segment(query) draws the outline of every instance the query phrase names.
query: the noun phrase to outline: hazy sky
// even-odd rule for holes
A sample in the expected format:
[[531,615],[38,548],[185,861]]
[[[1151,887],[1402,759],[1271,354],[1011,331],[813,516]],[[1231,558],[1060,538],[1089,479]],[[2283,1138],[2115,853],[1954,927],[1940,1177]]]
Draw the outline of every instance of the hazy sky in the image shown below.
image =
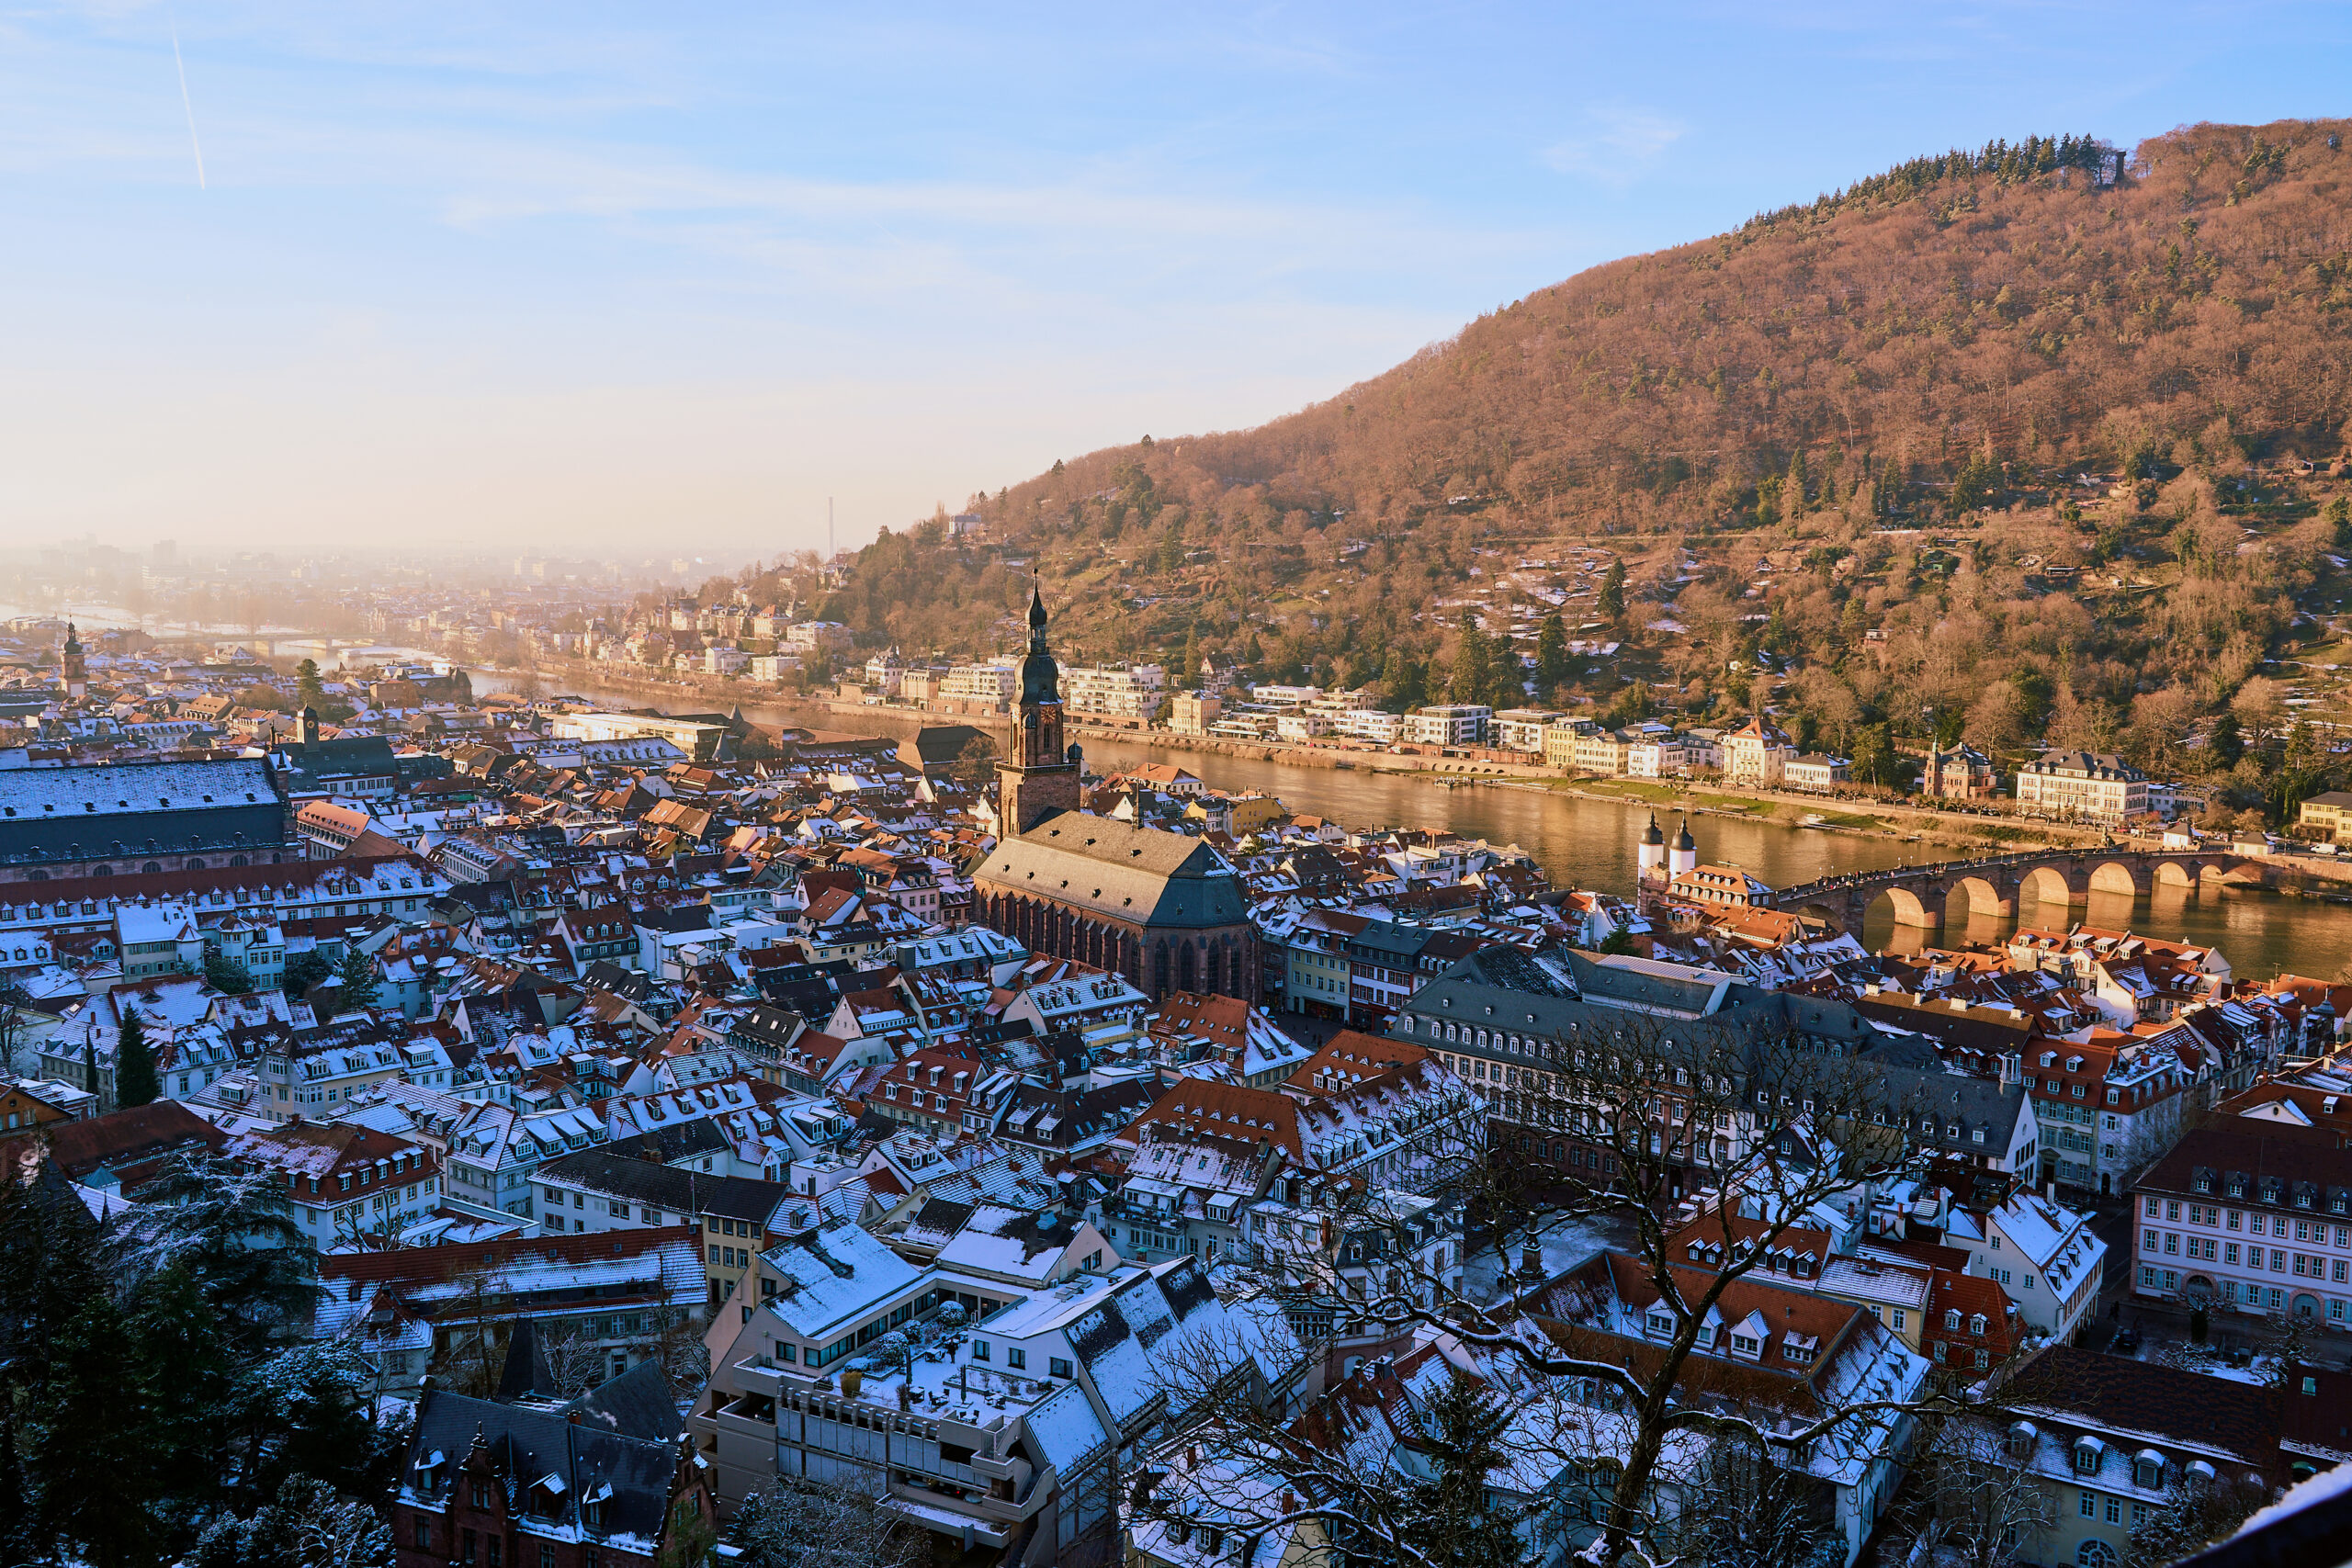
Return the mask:
[[87,531],[120,543],[408,539],[647,554],[767,554],[823,542],[826,496],[837,496],[843,544],[1109,442],[1255,423],[1376,372],[1473,315],[1599,261],[1702,235],[1927,150],[2065,130],[2130,141],[2183,121],[2344,113],[2352,107],[2352,10],[2343,6],[1973,5],[1031,6],[390,4],[0,4],[0,543]]

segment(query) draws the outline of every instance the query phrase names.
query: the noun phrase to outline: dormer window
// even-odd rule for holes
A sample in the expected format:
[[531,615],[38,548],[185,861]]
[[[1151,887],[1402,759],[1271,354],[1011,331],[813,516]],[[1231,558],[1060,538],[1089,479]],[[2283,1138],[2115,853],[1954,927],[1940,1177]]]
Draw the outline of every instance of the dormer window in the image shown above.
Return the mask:
[[2094,1475],[2098,1472],[2103,1460],[2103,1446],[2098,1439],[2086,1437],[2077,1440],[2073,1447],[2071,1459],[2073,1471],[2079,1475]]

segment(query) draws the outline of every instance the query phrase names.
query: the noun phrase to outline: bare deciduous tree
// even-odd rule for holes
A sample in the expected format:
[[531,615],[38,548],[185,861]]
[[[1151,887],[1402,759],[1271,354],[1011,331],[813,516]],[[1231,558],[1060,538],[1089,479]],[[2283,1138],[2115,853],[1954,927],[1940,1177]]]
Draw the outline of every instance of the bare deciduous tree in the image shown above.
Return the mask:
[[[1905,1377],[1838,1385],[1827,1401],[1793,1412],[1711,1351],[1724,1294],[1814,1227],[1860,1227],[1879,1190],[1928,1166],[1910,1133],[1924,1107],[1917,1077],[1799,1037],[1760,1040],[1708,1025],[1627,1012],[1566,1041],[1515,1043],[1521,1065],[1485,1084],[1494,1119],[1485,1157],[1463,1164],[1452,1186],[1495,1268],[1436,1267],[1417,1224],[1422,1211],[1367,1184],[1337,1185],[1324,1237],[1370,1235],[1381,1265],[1358,1270],[1308,1247],[1260,1250],[1253,1285],[1299,1325],[1366,1342],[1433,1337],[1483,1364],[1518,1414],[1501,1445],[1516,1467],[1536,1462],[1574,1482],[1511,1505],[1524,1520],[1584,1537],[1583,1558],[1596,1564],[1664,1561],[1703,1536],[1709,1551],[1760,1563],[1804,1562],[1827,1526],[1821,1497],[1804,1472],[1826,1450],[1899,1453],[1916,1416],[1970,1397],[1928,1391],[1923,1363],[1869,1319],[1861,1329]],[[1258,1507],[1238,1529],[1254,1534],[1310,1518],[1398,1562],[1430,1565],[1449,1560],[1400,1514],[1395,1477],[1368,1471],[1339,1433],[1230,1401],[1205,1400],[1171,1441],[1283,1479],[1291,1508]],[[1544,1235],[1565,1224],[1608,1236],[1654,1301],[1631,1334],[1604,1311],[1583,1311],[1542,1261]],[[1726,1529],[1691,1503],[1736,1484],[1774,1526],[1770,1538]],[[1705,1244],[1707,1261],[1694,1268],[1691,1245]]]
[[746,1496],[729,1533],[742,1568],[910,1568],[925,1560],[927,1543],[922,1535],[883,1509],[872,1491],[802,1477],[778,1475],[769,1490]]
[[1916,1451],[1911,1483],[1895,1511],[1894,1529],[1918,1543],[1940,1568],[2006,1568],[2021,1559],[2037,1560],[2057,1524],[2055,1497],[2031,1467],[2031,1449],[2014,1450],[1996,1407],[1969,1415],[1928,1416]]

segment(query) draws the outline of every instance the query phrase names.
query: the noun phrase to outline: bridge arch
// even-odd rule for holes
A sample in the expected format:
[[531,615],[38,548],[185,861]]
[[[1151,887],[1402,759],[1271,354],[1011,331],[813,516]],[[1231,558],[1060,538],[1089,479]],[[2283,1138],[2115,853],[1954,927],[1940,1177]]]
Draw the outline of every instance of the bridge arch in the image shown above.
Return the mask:
[[2144,896],[2151,891],[2145,873],[2127,862],[2111,860],[2097,864],[2090,872],[2088,886],[2090,892],[2135,897]]
[[2064,906],[2084,901],[2083,897],[2075,892],[2063,871],[2054,866],[2040,865],[2026,870],[2019,880],[2018,901]]
[[1932,910],[1911,887],[1897,885],[1883,887],[1870,902],[1873,908],[1881,898],[1891,904],[1894,924],[1923,929],[1934,929],[1941,925],[1941,914]]
[[1953,883],[1946,900],[1946,919],[1964,923],[1973,915],[2001,916],[2014,913],[2014,907],[1991,881],[1980,876],[1967,875],[1959,878]]
[[2177,860],[2167,860],[2158,863],[2154,872],[2154,883],[2159,886],[2195,887],[2199,883],[2201,871],[2210,871],[2211,867],[2200,867],[2188,864]]

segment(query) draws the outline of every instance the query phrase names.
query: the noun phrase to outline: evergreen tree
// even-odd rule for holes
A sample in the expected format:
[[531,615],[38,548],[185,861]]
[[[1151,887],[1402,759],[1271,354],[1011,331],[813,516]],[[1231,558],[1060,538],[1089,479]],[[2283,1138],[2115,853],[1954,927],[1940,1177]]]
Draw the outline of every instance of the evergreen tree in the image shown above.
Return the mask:
[[226,995],[242,995],[249,993],[254,988],[251,973],[241,964],[228,958],[214,948],[208,947],[204,960],[204,975],[206,982],[213,989]]
[[1955,518],[1983,507],[1990,502],[2000,487],[2002,473],[1988,450],[1980,448],[1971,456],[1955,480],[1950,501],[1949,513]]
[[291,1477],[268,1502],[246,1518],[219,1517],[207,1528],[188,1561],[188,1568],[392,1568],[395,1559],[390,1531],[373,1507],[310,1476]]
[[239,1348],[252,1352],[307,1327],[316,1297],[315,1254],[294,1221],[285,1189],[272,1177],[205,1154],[186,1154],[173,1160],[141,1194],[142,1216],[132,1266],[144,1273],[181,1269],[195,1281]]
[[281,972],[281,989],[289,999],[298,1000],[306,996],[311,988],[334,973],[334,967],[313,950],[295,954],[288,958]]
[[223,1417],[233,1408],[238,1371],[224,1337],[225,1326],[210,1306],[195,1279],[185,1269],[168,1269],[140,1280],[130,1296],[126,1326],[146,1371],[153,1403],[141,1416],[169,1456],[167,1517],[175,1540],[185,1540],[196,1533],[193,1520],[220,1503],[235,1469],[231,1461],[232,1423]]
[[1494,682],[1492,655],[1487,637],[1478,626],[1473,614],[1464,614],[1455,660],[1451,672],[1448,688],[1450,699],[1456,704],[1475,704],[1486,701]]
[[1567,681],[1569,671],[1568,637],[1563,616],[1555,611],[1544,619],[1540,629],[1537,647],[1537,682],[1539,689],[1548,694]]
[[132,1568],[155,1562],[167,1548],[162,1510],[175,1456],[158,1416],[165,1391],[157,1386],[156,1369],[134,1339],[124,1312],[109,1292],[99,1291],[59,1331],[50,1355],[50,1375],[27,1403],[27,1450],[38,1500],[39,1527],[49,1540],[68,1546],[94,1568]]
[[1900,764],[1893,747],[1888,727],[1884,723],[1864,727],[1859,733],[1854,755],[1851,761],[1851,775],[1856,782],[1884,787],[1895,787],[1899,784]]
[[2055,705],[2056,689],[2051,678],[2041,671],[2029,669],[2010,677],[2010,684],[2014,693],[2019,723],[2030,736],[2039,738],[2049,723]]
[[1198,626],[1194,625],[1188,629],[1181,662],[1173,685],[1179,690],[1190,690],[1198,686],[1201,680],[1202,653]]
[[2234,768],[2246,750],[2242,725],[2234,713],[2224,711],[2212,724],[2208,733],[2207,747],[2218,767],[2224,770]]
[[1511,1419],[1510,1409],[1489,1398],[1476,1382],[1456,1376],[1430,1398],[1423,1414],[1431,1475],[1408,1483],[1400,1512],[1416,1522],[1409,1536],[1430,1544],[1429,1562],[1442,1568],[1518,1568],[1528,1557],[1509,1516],[1489,1506],[1488,1494],[1494,1472],[1507,1462],[1498,1442]]
[[1622,622],[1625,614],[1624,592],[1626,578],[1625,569],[1622,560],[1613,558],[1605,573],[1599,593],[1596,607],[1600,618],[1612,625]]
[[1804,513],[1809,479],[1806,458],[1800,449],[1792,455],[1782,488],[1782,513],[1785,520],[1793,521]]
[[355,942],[347,945],[343,962],[337,973],[339,987],[337,1006],[340,1013],[357,1012],[375,1006],[379,993],[378,968],[373,958]]
[[129,1108],[151,1104],[161,1093],[153,1050],[146,1042],[142,1019],[135,1009],[124,1009],[117,1045],[117,1107]]
[[306,1342],[279,1352],[246,1371],[236,1397],[243,1411],[246,1458],[240,1468],[254,1495],[267,1497],[296,1477],[310,1476],[354,1496],[379,1495],[392,1484],[406,1444],[406,1422],[376,1422],[369,1368],[342,1345]]
[[1421,666],[1402,650],[1392,650],[1388,655],[1381,678],[1389,708],[1400,712],[1408,712],[1425,702],[1425,676]]
[[296,706],[323,711],[327,699],[319,667],[314,660],[304,658],[297,667],[297,687]]
[[65,1184],[31,1180],[0,1180],[0,1405],[5,1405],[14,1390],[37,1388],[50,1377],[50,1357],[64,1326],[94,1296],[109,1291],[115,1250],[87,1209],[74,1199]]
[[103,1096],[102,1082],[96,1056],[94,1039],[85,1036],[83,1053],[84,1077],[84,1088],[93,1095]]

